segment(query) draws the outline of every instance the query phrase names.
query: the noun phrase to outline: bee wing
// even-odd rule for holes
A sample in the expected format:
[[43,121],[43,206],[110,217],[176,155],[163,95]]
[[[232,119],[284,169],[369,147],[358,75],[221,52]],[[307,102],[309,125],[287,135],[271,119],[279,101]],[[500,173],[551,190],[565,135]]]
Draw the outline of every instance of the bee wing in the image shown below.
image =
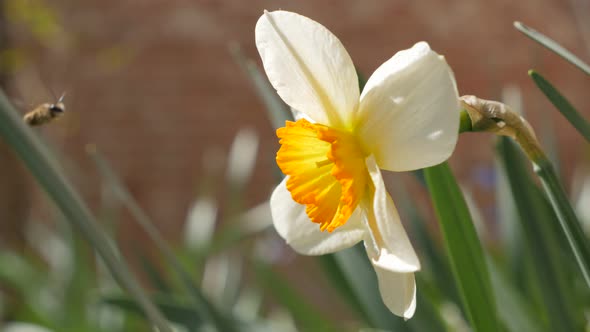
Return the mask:
[[15,73],[13,81],[14,85],[21,96],[22,101],[23,99],[28,104],[25,108],[30,110],[34,107],[42,103],[49,102],[54,103],[57,99],[49,89],[42,79],[38,71],[33,66],[28,66]]
[[16,109],[21,110],[29,111],[31,106],[26,103],[24,101],[20,96],[9,96],[9,99],[13,105]]
[[66,91],[64,91],[57,101],[56,104],[63,103],[63,101],[66,95]]

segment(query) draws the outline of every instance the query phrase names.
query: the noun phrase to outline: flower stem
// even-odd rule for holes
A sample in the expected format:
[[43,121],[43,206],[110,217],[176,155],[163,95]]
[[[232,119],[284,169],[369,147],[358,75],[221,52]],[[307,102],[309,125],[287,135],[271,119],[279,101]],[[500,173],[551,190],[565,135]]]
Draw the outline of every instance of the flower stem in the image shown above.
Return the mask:
[[518,143],[528,158],[532,162],[534,171],[540,179],[544,189],[558,218],[559,222],[588,286],[590,287],[590,248],[577,218],[557,177],[553,166],[543,151],[531,127],[527,121],[510,109],[510,107],[500,102],[485,100],[472,96],[463,96],[461,98],[464,109],[463,113],[467,113],[471,120],[472,126],[471,131],[485,131],[512,138]]
[[468,113],[466,110],[462,110],[460,114],[460,120],[459,133],[468,132],[473,131],[472,123]]
[[590,286],[590,247],[575,213],[558,179],[553,166],[547,157],[540,159],[532,160],[534,170],[541,181],[543,187],[556,213],[562,228],[570,245],[587,284]]

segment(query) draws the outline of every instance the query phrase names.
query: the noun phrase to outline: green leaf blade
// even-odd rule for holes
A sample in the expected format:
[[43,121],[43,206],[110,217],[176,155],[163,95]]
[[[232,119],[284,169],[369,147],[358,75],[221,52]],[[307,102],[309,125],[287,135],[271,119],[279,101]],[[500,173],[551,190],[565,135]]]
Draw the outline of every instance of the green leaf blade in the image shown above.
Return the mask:
[[536,85],[557,109],[584,138],[590,143],[590,123],[580,115],[577,111],[565,97],[550,83],[542,76],[534,70],[530,70],[528,73]]
[[39,184],[53,201],[63,214],[66,219],[92,246],[103,259],[106,265],[119,284],[128,291],[133,298],[145,312],[147,317],[163,332],[172,332],[171,328],[159,310],[149,299],[132,274],[122,258],[118,257],[116,249],[111,245],[110,239],[100,227],[96,219],[80,195],[68,180],[55,158],[44,144],[23,122],[11,105],[4,93],[0,92],[0,136],[20,158]]
[[590,125],[571,104],[555,87],[540,74],[533,70],[529,70],[529,75],[533,80],[537,86],[555,107],[584,138],[590,143]]
[[298,322],[306,326],[300,326],[305,330],[313,328],[319,331],[338,331],[339,329],[327,318],[322,314],[320,309],[315,307],[303,297],[284,279],[278,274],[272,270],[270,266],[262,262],[256,262],[254,268],[259,281],[263,287],[267,288],[280,303],[285,306]]
[[498,144],[498,151],[502,159],[519,216],[518,220],[521,227],[527,253],[534,268],[536,279],[529,282],[539,283],[539,287],[543,290],[540,295],[543,302],[544,319],[546,319],[553,330],[561,329],[574,331],[574,307],[566,294],[570,293],[566,284],[567,276],[563,273],[569,269],[561,255],[558,238],[551,225],[556,223],[555,216],[538,189],[533,183],[518,149],[508,138],[501,138]]
[[484,254],[473,224],[471,217],[464,199],[447,163],[443,163],[424,170],[426,180],[440,225],[453,272],[468,318],[472,325],[473,330],[479,332],[494,332],[503,330],[497,316],[495,302],[492,291],[491,284]]
[[395,331],[405,331],[410,327],[399,318],[393,315],[383,304],[377,284],[377,277],[368,259],[362,244],[359,244],[351,248],[333,254],[336,262],[341,272],[342,276],[348,284],[361,307],[363,308],[363,315],[368,318],[368,321],[373,328],[387,329]]
[[542,184],[546,195],[547,196],[556,215],[562,230],[574,256],[586,283],[590,288],[590,244],[572,207],[558,178],[552,165],[548,159],[545,158],[534,162],[534,169]]
[[[151,298],[152,300],[166,317],[169,320],[185,327],[190,331],[196,331],[204,325],[206,324],[206,320],[202,317],[195,313],[194,308],[185,301],[181,301],[169,296],[156,296]],[[145,318],[145,316],[142,310],[133,300],[126,296],[116,295],[106,295],[101,298],[101,303],[115,307],[125,312],[138,315]]]
[[530,306],[524,300],[521,294],[500,270],[497,264],[492,259],[488,259],[488,267],[490,272],[490,276],[497,301],[497,306],[498,314],[506,324],[508,330],[514,332],[535,332],[544,331],[541,324],[539,317],[532,313]]
[[187,269],[182,264],[172,249],[162,236],[157,228],[155,224],[119,179],[106,160],[95,147],[90,147],[87,151],[96,164],[98,171],[104,178],[120,201],[130,212],[140,226],[148,235],[156,245],[156,246],[164,256],[174,272],[178,275],[188,294],[193,301],[194,309],[199,315],[221,331],[226,331],[230,332],[235,331],[231,317],[226,317],[213,306],[207,299],[199,287],[198,288]]
[[552,51],[577,67],[581,70],[588,75],[590,75],[590,66],[584,62],[572,53],[556,42],[552,39],[527,26],[520,22],[514,22],[515,28],[520,31],[528,37],[533,40]]

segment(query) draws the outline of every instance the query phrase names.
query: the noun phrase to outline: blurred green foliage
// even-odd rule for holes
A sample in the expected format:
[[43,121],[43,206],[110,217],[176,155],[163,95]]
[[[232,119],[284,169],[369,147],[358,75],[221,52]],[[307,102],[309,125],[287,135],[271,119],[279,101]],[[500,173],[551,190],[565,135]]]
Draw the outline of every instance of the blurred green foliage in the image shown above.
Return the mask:
[[42,44],[49,45],[58,38],[63,35],[63,30],[59,22],[58,15],[49,5],[45,0],[6,0],[3,4],[6,19],[13,24],[21,25],[26,28],[35,39]]

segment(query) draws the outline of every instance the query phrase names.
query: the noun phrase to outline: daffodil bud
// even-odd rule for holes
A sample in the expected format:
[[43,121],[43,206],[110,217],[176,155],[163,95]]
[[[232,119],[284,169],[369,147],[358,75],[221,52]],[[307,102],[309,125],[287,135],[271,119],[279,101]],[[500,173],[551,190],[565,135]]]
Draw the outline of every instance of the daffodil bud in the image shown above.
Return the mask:
[[510,137],[517,141],[528,156],[532,161],[536,161],[541,158],[545,158],[535,134],[529,123],[521,116],[507,105],[501,102],[482,99],[472,95],[461,96],[461,103],[463,107],[467,112],[472,122],[472,131],[485,131],[494,133],[498,135]]

